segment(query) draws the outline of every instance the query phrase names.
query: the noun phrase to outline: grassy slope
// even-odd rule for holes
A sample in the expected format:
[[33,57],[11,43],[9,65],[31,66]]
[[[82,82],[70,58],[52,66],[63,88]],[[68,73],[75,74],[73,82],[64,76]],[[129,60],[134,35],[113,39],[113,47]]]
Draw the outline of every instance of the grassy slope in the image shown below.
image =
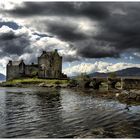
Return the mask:
[[49,79],[45,79],[31,78],[24,78],[22,79],[17,79],[6,81],[5,84],[14,84],[12,85],[17,84],[38,84],[42,83],[49,84],[67,84],[68,82],[68,80],[63,80]]

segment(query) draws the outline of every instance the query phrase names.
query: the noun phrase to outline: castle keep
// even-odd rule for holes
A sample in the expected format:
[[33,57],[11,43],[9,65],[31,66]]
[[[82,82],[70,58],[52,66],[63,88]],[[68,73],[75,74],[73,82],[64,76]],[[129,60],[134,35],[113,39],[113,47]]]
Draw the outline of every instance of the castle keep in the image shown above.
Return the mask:
[[7,80],[16,79],[14,78],[29,77],[36,77],[41,78],[58,79],[67,78],[67,76],[62,73],[62,58],[58,53],[56,49],[55,51],[51,52],[49,52],[43,51],[40,57],[38,57],[38,64],[31,63],[33,64],[29,65],[26,65],[23,60],[19,61],[11,61],[11,59],[7,65],[7,69],[6,67],[7,73]]

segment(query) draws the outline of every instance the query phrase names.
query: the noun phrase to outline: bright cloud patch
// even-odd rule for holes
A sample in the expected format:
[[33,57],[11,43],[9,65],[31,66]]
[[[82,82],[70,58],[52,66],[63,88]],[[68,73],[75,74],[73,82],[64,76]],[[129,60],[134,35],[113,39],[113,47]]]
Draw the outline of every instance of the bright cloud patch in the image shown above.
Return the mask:
[[118,63],[114,64],[100,61],[98,62],[93,63],[95,64],[89,63],[83,63],[67,68],[63,70],[64,73],[70,76],[73,76],[78,75],[82,73],[88,73],[86,74],[97,72],[102,72],[106,73],[107,72],[111,72],[121,70],[126,68],[135,67],[140,67],[140,64],[124,63]]
[[[68,61],[72,59],[74,54],[76,55],[76,52],[70,48],[70,45],[66,42],[52,36],[49,36],[48,34],[37,31],[35,29],[26,27],[16,23],[13,21],[7,21],[1,20],[0,35],[0,58],[4,59],[6,56],[8,59],[5,59],[6,63],[3,61],[2,60],[1,65],[5,65],[9,59],[16,60],[23,59],[28,63],[34,62],[38,61],[35,59],[40,55],[41,51],[45,50],[47,51],[51,51],[55,49],[58,49],[58,52],[63,56],[64,60],[66,60]],[[16,29],[15,27],[16,24]]]

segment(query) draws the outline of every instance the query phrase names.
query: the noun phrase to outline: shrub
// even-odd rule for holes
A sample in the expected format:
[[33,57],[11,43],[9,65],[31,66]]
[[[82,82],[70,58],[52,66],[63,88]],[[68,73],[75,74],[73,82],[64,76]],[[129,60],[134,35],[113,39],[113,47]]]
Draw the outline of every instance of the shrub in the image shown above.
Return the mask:
[[55,81],[56,86],[57,85],[61,84],[60,81]]

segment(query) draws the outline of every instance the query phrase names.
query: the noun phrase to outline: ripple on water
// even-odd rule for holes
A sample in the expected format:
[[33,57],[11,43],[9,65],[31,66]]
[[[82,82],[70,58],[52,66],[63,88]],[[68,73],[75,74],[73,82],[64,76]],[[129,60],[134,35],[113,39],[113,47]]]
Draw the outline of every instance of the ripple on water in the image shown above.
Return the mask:
[[[0,137],[3,138],[57,138],[71,138],[81,136],[81,134],[85,134],[85,136],[95,137],[120,137],[124,138],[129,137],[140,137],[139,130],[140,132],[140,118],[139,120],[140,112],[140,106],[132,106],[129,111],[124,109],[125,105],[118,102],[119,101],[107,100],[93,97],[92,94],[89,95],[86,93],[75,92],[75,91],[69,89],[49,90],[44,88],[40,89],[33,88],[0,88],[1,95],[0,96],[0,132],[1,130]],[[97,136],[97,130],[102,132],[98,132],[100,136]],[[100,133],[105,133],[101,134]]]

